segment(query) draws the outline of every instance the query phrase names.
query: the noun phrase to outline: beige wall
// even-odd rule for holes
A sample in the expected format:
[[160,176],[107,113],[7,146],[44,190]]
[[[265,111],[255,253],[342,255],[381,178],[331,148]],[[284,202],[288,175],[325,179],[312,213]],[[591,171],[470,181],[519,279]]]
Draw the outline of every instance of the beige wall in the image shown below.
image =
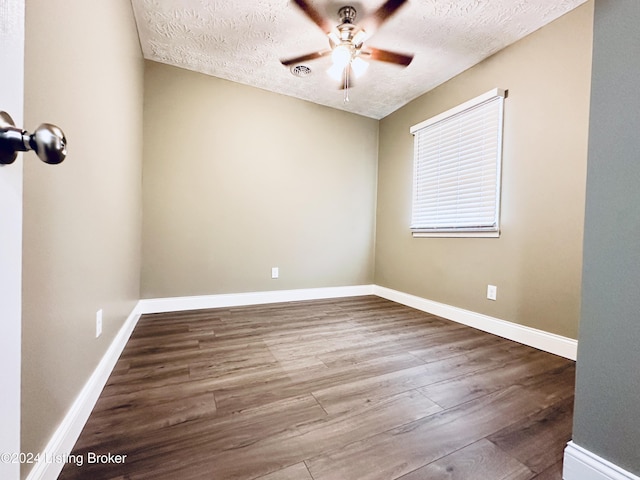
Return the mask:
[[[28,0],[26,7],[25,103],[25,126],[30,129],[45,121],[58,124],[66,133],[69,146],[67,159],[59,166],[46,166],[32,154],[25,155],[24,203],[22,452],[39,452],[43,449],[139,298],[141,191],[143,64],[130,2],[126,0]],[[97,309],[104,310],[104,334],[95,339],[95,320]]]
[[[582,243],[585,193],[593,14],[593,2],[588,3],[416,100],[381,121],[380,139],[375,283],[432,300],[566,336],[576,338],[579,315]],[[412,137],[409,133],[410,126],[496,87],[509,89],[509,97],[505,103],[502,203],[502,234],[500,239],[468,239],[412,238],[409,231],[412,179]],[[498,286],[498,298],[495,303],[486,299],[487,283]]]
[[[231,82],[152,62],[147,62],[145,80],[143,244],[142,297],[149,298],[365,284],[372,283],[378,132],[377,121]],[[280,279],[271,280],[271,267],[280,267]]]

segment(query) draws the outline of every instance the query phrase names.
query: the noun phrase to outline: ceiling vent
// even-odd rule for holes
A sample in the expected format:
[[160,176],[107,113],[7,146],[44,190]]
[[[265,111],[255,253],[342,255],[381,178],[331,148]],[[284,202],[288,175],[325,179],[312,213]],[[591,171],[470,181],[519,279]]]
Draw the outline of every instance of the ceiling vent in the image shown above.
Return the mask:
[[304,65],[297,65],[293,67],[291,67],[291,72],[294,76],[301,77],[305,77],[311,74],[312,70],[308,67]]

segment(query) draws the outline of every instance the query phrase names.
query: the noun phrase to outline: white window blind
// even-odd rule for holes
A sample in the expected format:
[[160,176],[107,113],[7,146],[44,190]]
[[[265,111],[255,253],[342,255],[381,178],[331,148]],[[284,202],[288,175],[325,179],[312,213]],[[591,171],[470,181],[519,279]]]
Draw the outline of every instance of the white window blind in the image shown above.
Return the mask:
[[499,230],[500,188],[504,91],[496,89],[411,128],[411,132],[414,136],[414,179],[411,229],[416,236],[447,233],[476,235],[497,236]]

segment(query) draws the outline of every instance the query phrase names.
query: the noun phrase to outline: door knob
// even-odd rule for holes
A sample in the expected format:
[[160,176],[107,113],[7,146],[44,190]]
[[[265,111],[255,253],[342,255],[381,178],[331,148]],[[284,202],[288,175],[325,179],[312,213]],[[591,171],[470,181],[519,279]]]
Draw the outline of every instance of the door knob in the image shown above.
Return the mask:
[[54,125],[46,123],[41,125],[31,134],[24,130],[17,128],[13,120],[9,114],[0,110],[0,164],[10,164],[14,162],[17,156],[17,152],[33,150],[42,161],[49,164],[59,164],[66,158],[66,146],[67,142],[64,134],[60,128]]

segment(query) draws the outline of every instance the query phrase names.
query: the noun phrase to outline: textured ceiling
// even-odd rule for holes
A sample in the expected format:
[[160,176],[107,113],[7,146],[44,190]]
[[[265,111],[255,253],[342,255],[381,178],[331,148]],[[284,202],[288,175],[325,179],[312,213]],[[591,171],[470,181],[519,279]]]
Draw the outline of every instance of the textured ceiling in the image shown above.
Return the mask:
[[[279,60],[294,57],[328,48],[327,36],[289,0],[132,0],[142,46],[145,58],[378,119],[382,118],[419,96],[578,6],[587,0],[410,0],[367,41],[367,46],[415,54],[413,62],[406,68],[371,60],[369,69],[349,91],[350,102],[345,103],[336,81],[325,74],[332,61],[327,57],[305,63],[313,72],[306,77],[295,77]],[[311,0],[311,4],[335,25],[339,23],[337,12],[342,5],[353,5],[359,13],[355,23],[383,4],[384,0]]]

